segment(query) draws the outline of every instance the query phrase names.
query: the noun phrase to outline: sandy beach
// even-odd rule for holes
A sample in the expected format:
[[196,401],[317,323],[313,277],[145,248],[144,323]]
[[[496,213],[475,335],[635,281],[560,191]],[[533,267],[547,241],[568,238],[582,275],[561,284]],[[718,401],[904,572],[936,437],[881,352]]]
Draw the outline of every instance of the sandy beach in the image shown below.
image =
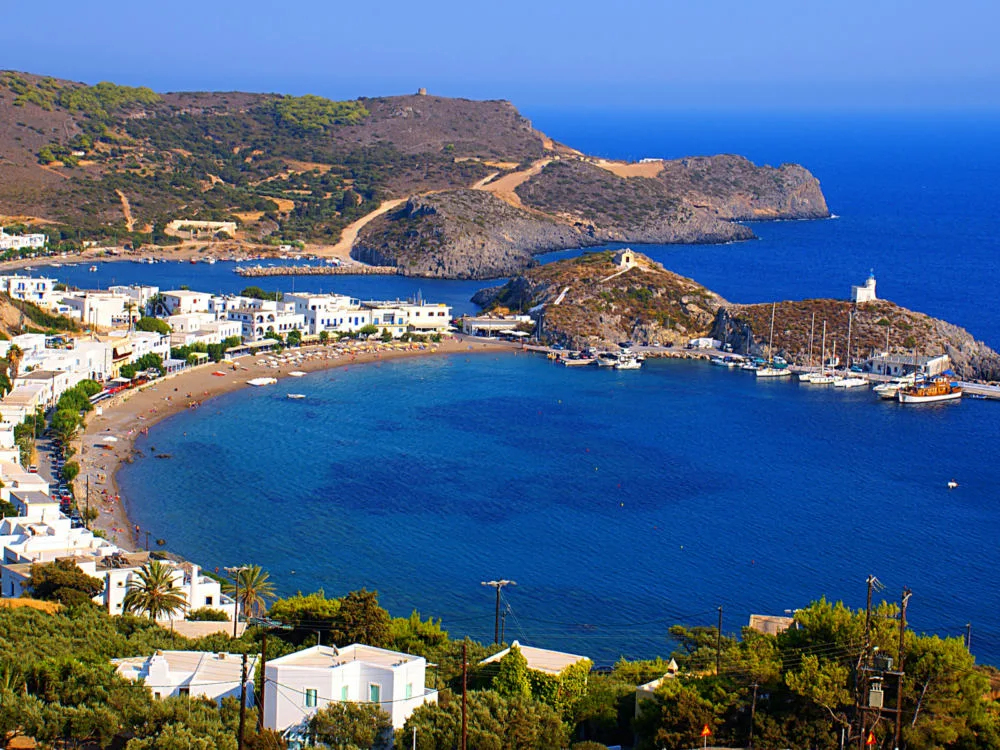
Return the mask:
[[[78,453],[72,458],[80,464],[80,472],[75,482],[74,492],[80,507],[85,505],[87,477],[90,476],[90,504],[98,510],[98,517],[90,527],[102,531],[105,537],[121,547],[132,550],[145,548],[145,532],[129,521],[128,498],[120,497],[115,475],[121,464],[130,458],[136,438],[158,422],[186,409],[197,409],[209,399],[248,386],[247,380],[260,377],[273,377],[279,380],[277,385],[265,387],[283,388],[289,385],[289,371],[307,372],[379,361],[436,354],[512,351],[521,349],[515,344],[455,337],[437,344],[417,344],[358,342],[286,349],[281,355],[246,356],[234,361],[205,364],[167,377],[140,389],[125,392],[100,403],[88,417],[86,424],[75,444]],[[150,539],[150,549],[155,548],[155,540]]]

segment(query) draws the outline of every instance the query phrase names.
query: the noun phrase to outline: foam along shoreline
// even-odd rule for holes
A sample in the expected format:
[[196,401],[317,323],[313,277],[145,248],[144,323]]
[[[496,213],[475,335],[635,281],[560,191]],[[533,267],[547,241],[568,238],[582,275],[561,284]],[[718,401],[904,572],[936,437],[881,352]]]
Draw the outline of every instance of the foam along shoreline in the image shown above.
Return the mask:
[[[74,484],[79,506],[85,505],[87,476],[90,480],[90,503],[99,513],[91,527],[104,533],[105,537],[120,547],[133,550],[146,548],[146,532],[134,524],[128,515],[129,499],[120,495],[116,475],[123,462],[131,460],[135,439],[158,422],[187,409],[198,408],[211,398],[250,386],[247,381],[259,378],[288,378],[292,372],[305,373],[367,363],[438,354],[476,353],[517,351],[521,347],[509,343],[457,337],[437,344],[363,343],[318,345],[284,350],[284,363],[273,366],[269,355],[247,356],[231,361],[201,365],[161,379],[139,390],[124,392],[98,404],[102,413],[92,412],[77,442],[76,460],[80,465],[80,472]],[[155,539],[149,538],[150,549],[156,549]]]

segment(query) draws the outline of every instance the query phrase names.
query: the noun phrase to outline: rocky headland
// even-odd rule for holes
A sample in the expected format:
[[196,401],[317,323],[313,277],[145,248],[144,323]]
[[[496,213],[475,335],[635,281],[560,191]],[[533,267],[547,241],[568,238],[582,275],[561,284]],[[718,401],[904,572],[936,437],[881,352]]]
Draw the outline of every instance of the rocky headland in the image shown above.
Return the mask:
[[[625,339],[641,345],[682,345],[692,338],[710,336],[730,345],[735,353],[766,356],[773,303],[733,304],[693,280],[675,274],[640,253],[633,253],[634,266],[625,268],[620,253],[604,251],[528,269],[505,284],[480,291],[473,300],[490,311],[530,312],[541,323],[542,339],[574,348],[613,347]],[[859,305],[846,300],[812,299],[774,303],[773,351],[798,364],[809,364],[809,334],[813,333],[813,363],[820,364],[823,322],[826,322],[826,352],[829,357],[833,351],[845,362],[849,325],[852,358],[864,360],[873,352],[928,355],[949,354],[956,374],[968,380],[1000,381],[1000,355],[961,327],[881,300]]]

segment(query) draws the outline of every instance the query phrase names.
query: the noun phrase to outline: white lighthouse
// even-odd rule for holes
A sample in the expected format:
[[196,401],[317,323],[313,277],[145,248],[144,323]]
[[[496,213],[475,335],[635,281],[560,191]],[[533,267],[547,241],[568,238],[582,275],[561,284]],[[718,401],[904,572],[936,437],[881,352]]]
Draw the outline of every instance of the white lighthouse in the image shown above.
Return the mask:
[[852,285],[851,290],[851,299],[856,304],[861,304],[877,300],[876,291],[876,281],[873,269],[868,278],[863,286]]

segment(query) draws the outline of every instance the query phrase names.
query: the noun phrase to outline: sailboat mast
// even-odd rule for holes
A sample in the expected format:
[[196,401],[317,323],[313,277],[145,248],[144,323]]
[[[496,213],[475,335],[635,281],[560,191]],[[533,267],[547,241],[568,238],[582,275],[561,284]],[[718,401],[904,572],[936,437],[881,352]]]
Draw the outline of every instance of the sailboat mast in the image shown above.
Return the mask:
[[773,360],[773,336],[775,313],[776,303],[772,303],[772,314],[771,318],[769,339],[768,354],[768,358],[769,362]]
[[845,365],[845,373],[849,370],[851,363],[851,339],[853,316],[853,310],[849,314],[849,325],[847,341],[847,347]]
[[825,369],[826,365],[825,354],[826,324],[826,322],[824,319],[823,324],[822,340],[821,355],[821,374]]
[[812,316],[809,344],[809,357],[808,355],[809,366],[812,367],[813,363],[813,343],[814,339],[815,317],[815,313],[813,313]]

